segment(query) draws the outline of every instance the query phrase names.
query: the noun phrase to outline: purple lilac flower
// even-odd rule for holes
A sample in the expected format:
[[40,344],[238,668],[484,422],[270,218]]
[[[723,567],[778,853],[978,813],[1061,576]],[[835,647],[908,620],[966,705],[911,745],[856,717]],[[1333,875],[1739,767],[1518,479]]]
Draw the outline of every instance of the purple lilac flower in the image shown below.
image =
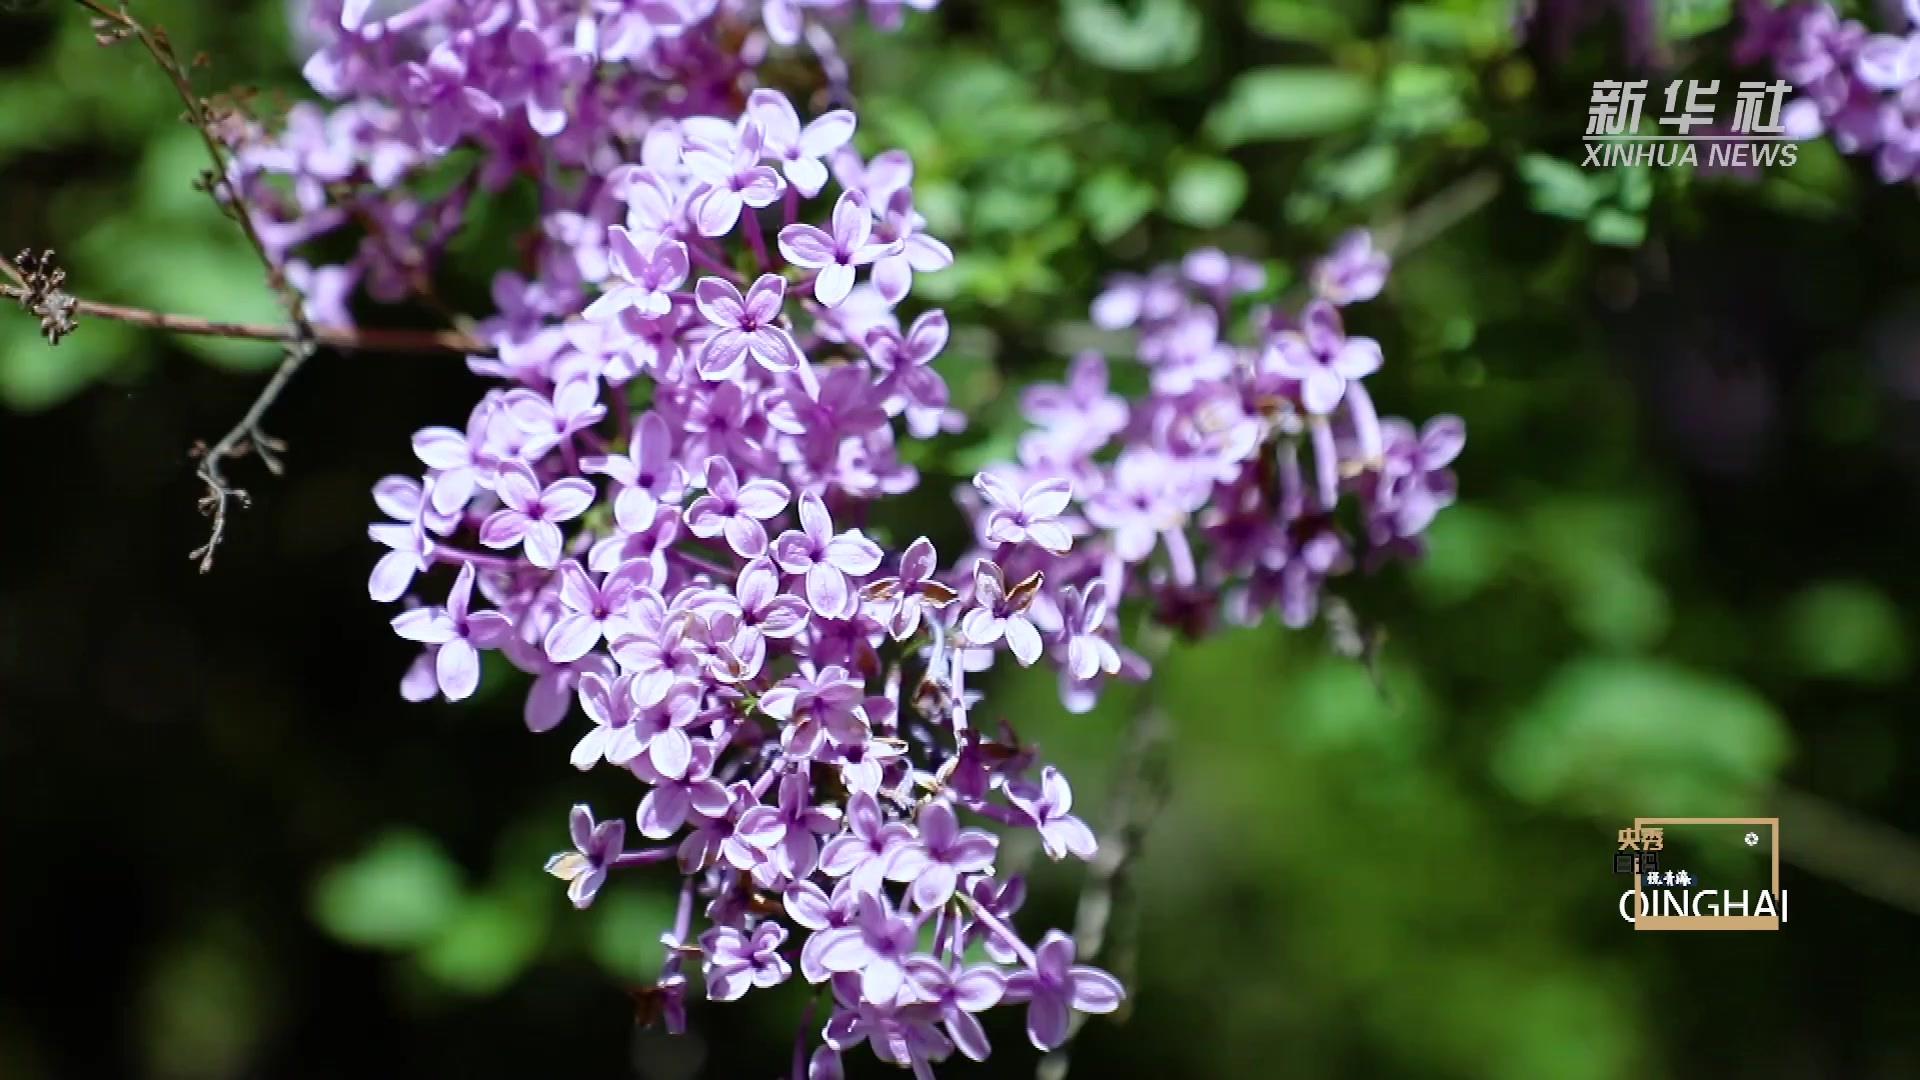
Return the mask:
[[701,937],[709,998],[718,1001],[735,1001],[753,987],[768,988],[785,981],[792,971],[778,950],[788,937],[785,929],[778,922],[762,922],[750,935],[732,927],[715,927]]
[[1316,295],[1334,305],[1343,306],[1372,299],[1379,295],[1391,268],[1388,256],[1373,247],[1371,235],[1364,230],[1352,230],[1341,237],[1332,252],[1314,264],[1311,281]]
[[958,592],[935,578],[938,568],[937,554],[931,542],[924,536],[911,543],[901,556],[899,575],[869,583],[861,589],[861,598],[868,601],[893,604],[885,620],[894,640],[905,640],[917,630],[927,607],[944,608],[958,599]]
[[917,935],[915,922],[894,914],[885,900],[874,892],[859,895],[856,918],[852,925],[825,931],[819,959],[826,970],[838,973],[859,973],[861,998],[880,1006],[892,1006],[906,985],[905,963],[914,954]]
[[1004,638],[1018,661],[1024,666],[1030,666],[1041,655],[1042,643],[1039,632],[1026,613],[1041,582],[1037,577],[1019,583],[1009,590],[1001,568],[995,563],[982,559],[975,563],[973,585],[974,607],[966,611],[959,628],[973,646],[989,646]]
[[[736,835],[763,854],[772,868],[787,880],[800,880],[810,875],[819,863],[819,836],[832,833],[837,825],[837,815],[811,804],[809,781],[804,773],[793,770],[780,781],[778,806],[754,806],[740,818]],[[740,869],[751,869],[762,861],[757,858]]]
[[960,1051],[972,1060],[984,1062],[992,1051],[984,1030],[974,1015],[1001,1003],[1007,979],[994,965],[982,964],[964,968],[951,967],[923,955],[908,960],[907,976],[920,1003],[936,1009],[949,1036]]
[[822,161],[850,142],[856,126],[855,114],[845,109],[836,109],[821,115],[803,126],[795,109],[784,94],[764,88],[753,91],[748,103],[748,112],[761,124],[769,157],[779,160],[786,178],[803,197],[812,198],[818,195],[828,181],[828,170]]
[[678,241],[659,239],[643,250],[624,226],[609,226],[609,270],[623,283],[606,292],[584,310],[584,318],[603,322],[631,311],[643,317],[656,318],[667,314],[672,305],[671,292],[683,283],[689,272],[687,248]]
[[565,613],[556,618],[543,639],[548,658],[557,664],[570,663],[584,656],[604,639],[610,642],[618,633],[621,618],[634,589],[647,581],[637,573],[644,570],[646,564],[639,562],[627,563],[596,583],[577,561],[569,560],[559,566],[560,600]]
[[722,456],[707,458],[705,480],[706,494],[694,500],[685,513],[689,531],[702,538],[712,538],[724,534],[729,546],[742,557],[753,557],[767,551],[767,538],[762,522],[776,517],[785,510],[790,496],[787,488],[775,480],[755,479],[741,485],[731,463]]
[[863,577],[878,568],[882,556],[880,548],[855,528],[836,534],[829,514],[819,496],[810,493],[800,497],[798,514],[802,528],[784,533],[773,543],[773,557],[784,572],[805,576],[807,600],[815,613],[827,618],[847,618],[855,612],[859,600],[849,580]]
[[880,887],[902,849],[913,841],[914,831],[905,824],[885,822],[877,799],[871,793],[853,794],[848,800],[846,817],[847,831],[828,842],[820,857],[820,869],[830,877],[847,879],[853,888],[861,892],[872,892]]
[[557,563],[564,541],[559,525],[581,515],[591,504],[594,494],[591,484],[576,477],[562,478],[543,488],[527,465],[510,461],[502,467],[496,490],[506,507],[491,514],[482,524],[479,533],[480,542],[493,549],[510,549],[523,543],[527,559],[536,567],[551,568]]
[[954,257],[948,246],[925,231],[926,220],[914,210],[910,189],[902,187],[894,190],[881,206],[879,235],[887,243],[887,251],[874,263],[872,274],[875,287],[882,298],[891,304],[896,304],[910,292],[914,274],[932,274],[953,265]]
[[1302,404],[1311,414],[1328,415],[1341,403],[1350,380],[1358,380],[1378,370],[1383,360],[1379,345],[1370,338],[1346,336],[1337,311],[1329,302],[1317,301],[1308,305],[1301,317],[1301,329],[1281,332],[1275,339],[1268,357],[1273,371],[1301,382]]
[[887,874],[892,880],[910,883],[908,894],[918,908],[924,911],[940,908],[953,894],[961,875],[986,870],[992,865],[998,839],[984,830],[960,828],[952,806],[946,801],[937,799],[924,804],[918,816],[919,835],[896,853]]
[[501,117],[504,111],[498,101],[468,81],[469,71],[463,55],[449,43],[442,43],[429,53],[425,62],[408,64],[406,70],[406,97],[418,117],[424,147],[433,154],[444,153],[469,130]]
[[874,221],[863,197],[855,190],[842,193],[833,211],[831,233],[805,224],[793,224],[782,229],[779,235],[780,251],[793,266],[818,270],[814,285],[815,297],[829,309],[840,305],[852,290],[857,267],[871,263],[889,251],[885,245],[869,243]]
[[528,123],[537,134],[547,137],[558,136],[567,126],[567,100],[572,87],[584,77],[589,67],[588,58],[575,48],[551,46],[543,37],[538,26],[522,21],[513,28],[508,39],[509,51],[518,76],[516,88],[523,97]]
[[757,122],[745,120],[727,141],[699,144],[685,155],[685,168],[702,183],[693,193],[689,208],[702,235],[714,238],[731,233],[746,209],[759,209],[770,205],[780,197],[786,185],[777,172],[759,162],[765,150],[763,132]]
[[1065,555],[1072,545],[1072,531],[1058,519],[1072,501],[1072,484],[1066,481],[1056,479],[1040,480],[1019,493],[999,479],[987,473],[976,474],[974,483],[991,507],[986,526],[988,540],[1000,544],[1031,543],[1054,555]]
[[392,624],[398,636],[434,647],[434,668],[437,685],[448,701],[458,701],[472,695],[478,683],[480,668],[478,649],[498,647],[513,628],[506,616],[494,611],[468,611],[476,573],[471,563],[463,564],[444,606],[415,608],[395,618]]
[[1072,939],[1058,931],[1050,931],[1034,951],[1036,962],[1032,969],[1013,972],[1006,980],[1002,1000],[1028,1003],[1027,1032],[1034,1046],[1046,1052],[1065,1042],[1072,1010],[1101,1015],[1116,1010],[1124,996],[1124,990],[1113,976],[1096,968],[1073,964],[1075,951]]
[[1092,680],[1102,674],[1113,675],[1120,671],[1121,660],[1116,647],[1104,636],[1107,617],[1106,582],[1096,579],[1082,592],[1070,586],[1062,592],[1060,608],[1063,638],[1066,642],[1067,658],[1066,673],[1080,681]]
[[801,361],[802,353],[789,332],[777,324],[785,292],[785,280],[773,274],[762,275],[743,297],[733,284],[718,278],[702,278],[694,287],[699,313],[718,330],[708,341],[699,359],[700,374],[711,382],[734,378],[743,370],[749,358],[768,372],[779,373],[793,370]]
[[760,699],[760,710],[786,724],[783,734],[783,748],[793,757],[808,758],[818,755],[827,739],[842,745],[857,744],[869,736],[868,724],[862,712],[863,697],[861,684],[842,667],[828,666],[817,673],[797,672],[767,691]]
[[618,818],[596,823],[588,806],[576,805],[571,811],[570,832],[576,851],[551,856],[545,867],[548,873],[568,883],[568,895],[576,907],[583,909],[589,906],[606,880],[610,867],[623,852],[626,823]]
[[1022,781],[1011,783],[1008,790],[1009,801],[1033,820],[1038,828],[1045,852],[1052,859],[1059,860],[1070,854],[1082,859],[1091,859],[1098,849],[1092,831],[1079,819],[1071,815],[1072,797],[1068,783],[1055,767],[1044,767],[1038,785]]
[[731,795],[711,774],[717,751],[710,741],[692,741],[684,774],[675,778],[663,773],[653,766],[651,757],[635,757],[629,766],[636,776],[650,786],[636,814],[641,835],[656,840],[669,839],[695,815],[710,818],[724,817],[731,807]]
[[[858,121],[844,109],[809,117],[757,77],[770,40],[834,55],[831,35],[851,17],[890,25],[921,2],[718,4],[703,0],[588,5],[420,2],[391,14],[330,1],[314,5],[309,79],[326,98],[274,132],[236,119],[230,186],[315,312],[407,301],[446,264],[477,197],[520,184],[537,203],[520,262],[491,270],[493,307],[472,324],[490,350],[467,363],[484,380],[464,425],[418,432],[420,475],[380,481],[371,596],[392,603],[439,562],[461,567],[446,604],[396,621],[421,643],[399,685],[407,699],[462,695],[481,649],[496,648],[529,679],[523,715],[530,731],[567,730],[576,768],[614,767],[636,789],[624,812],[603,823],[576,811],[573,850],[550,863],[578,906],[590,903],[614,870],[683,875],[666,957],[646,993],[649,1013],[682,1030],[688,967],[697,957],[714,997],[740,997],[799,972],[832,991],[832,1013],[799,1043],[818,1080],[837,1076],[854,1047],[922,1075],[955,1051],[979,1059],[990,1050],[976,1015],[1002,1001],[1025,1001],[1037,1040],[1052,1040],[1072,1007],[1097,1012],[1119,989],[1046,941],[1030,950],[1012,924],[1023,894],[990,833],[959,825],[964,815],[1035,833],[1054,859],[1095,853],[1064,778],[1010,731],[984,732],[970,714],[991,705],[990,685],[966,685],[1006,653],[1056,668],[1063,703],[1082,711],[1113,681],[1146,678],[1151,666],[1119,638],[1112,610],[1125,601],[1191,632],[1224,621],[1305,621],[1344,572],[1413,554],[1431,513],[1451,498],[1459,425],[1375,416],[1362,369],[1323,345],[1313,313],[1258,309],[1245,336],[1223,314],[1266,283],[1258,263],[1216,247],[1111,285],[1094,303],[1095,322],[1131,333],[1148,392],[1129,402],[1101,356],[1076,358],[1063,385],[1028,390],[1016,453],[956,496],[975,542],[945,563],[927,540],[892,546],[890,509],[921,482],[905,443],[965,427],[935,366],[950,334],[944,313],[903,307],[918,280],[954,261],[915,206],[913,161],[899,150],[863,157],[847,145]],[[1323,260],[1316,289],[1336,306],[1378,292],[1387,267],[1357,236]],[[1795,55],[1801,67],[1855,72],[1863,35],[1811,25]],[[1848,96],[1903,74],[1902,52],[1876,41]],[[1867,144],[1852,102],[1833,100],[1825,124]],[[436,173],[471,158],[460,183]],[[627,827],[654,846],[624,851]]]

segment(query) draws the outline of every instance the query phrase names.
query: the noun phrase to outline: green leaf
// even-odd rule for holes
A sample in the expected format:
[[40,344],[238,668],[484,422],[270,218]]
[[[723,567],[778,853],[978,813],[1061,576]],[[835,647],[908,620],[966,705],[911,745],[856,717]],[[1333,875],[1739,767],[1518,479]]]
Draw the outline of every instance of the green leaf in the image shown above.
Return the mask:
[[1196,227],[1209,228],[1224,224],[1232,218],[1246,197],[1248,182],[1244,171],[1235,161],[1219,158],[1186,159],[1177,169],[1168,188],[1168,212],[1177,220]]
[[1317,180],[1326,191],[1349,203],[1366,202],[1386,192],[1395,178],[1400,158],[1399,150],[1393,143],[1375,142],[1364,146],[1352,153],[1329,163],[1320,171]]
[[1593,550],[1583,558],[1568,560],[1561,572],[1568,577],[1568,618],[1596,643],[1620,650],[1641,649],[1653,645],[1669,626],[1670,607],[1664,588],[1633,562],[1612,551]]
[[328,870],[315,885],[312,899],[314,916],[325,930],[347,943],[365,947],[399,949],[418,947],[433,938],[461,906],[462,890],[459,871],[433,838],[410,829],[393,829],[383,834],[357,858]]
[[1654,169],[1645,165],[1623,166],[1616,171],[1618,183],[1617,202],[1623,210],[1636,213],[1643,212],[1650,207],[1654,194]]
[[1900,610],[1878,589],[1860,582],[1828,582],[1807,589],[1792,600],[1784,613],[1784,634],[1792,663],[1804,673],[1819,677],[1874,684],[1894,683],[1904,676],[1909,666],[1909,650]]
[[[280,322],[286,318],[265,281],[265,272],[237,229],[209,210],[210,222],[172,225],[138,214],[108,219],[85,235],[76,249],[74,276],[104,295],[132,305],[232,322]],[[173,338],[179,346],[217,364],[247,371],[273,365],[283,353],[270,342],[188,335]]]
[[1090,178],[1080,190],[1077,199],[1079,208],[1095,238],[1103,242],[1111,242],[1127,232],[1152,210],[1159,197],[1153,187],[1117,166],[1106,169]]
[[1389,70],[1378,127],[1382,132],[1399,135],[1419,135],[1445,130],[1466,117],[1466,108],[1463,97],[1469,86],[1467,74],[1457,69],[1428,64],[1400,63]]
[[157,941],[147,980],[136,1002],[138,1023],[137,1039],[147,1063],[145,1075],[161,1080],[207,1080],[244,1074],[279,1017],[280,1005],[270,948],[238,922],[217,915],[213,924],[184,936]]
[[1510,523],[1495,511],[1475,505],[1455,505],[1435,519],[1427,533],[1428,554],[1411,568],[1413,583],[1440,603],[1453,603],[1468,599],[1495,579],[1512,559],[1513,543]]
[[44,75],[24,74],[0,83],[0,152],[39,147],[54,142],[68,119],[64,112],[70,105],[58,80]]
[[1392,16],[1394,37],[1403,44],[1414,48],[1485,54],[1506,50],[1511,44],[1515,22],[1508,4],[1482,2],[1461,8],[1438,3],[1407,4],[1397,7]]
[[664,958],[661,935],[673,929],[674,902],[667,894],[639,889],[623,889],[601,895],[591,910],[593,920],[590,947],[595,960],[610,974],[634,982],[649,980],[655,977]]
[[1657,5],[1660,37],[1667,42],[1684,41],[1719,29],[1731,20],[1733,12],[1733,0],[1667,0]]
[[1606,191],[1606,180],[1567,162],[1544,154],[1529,154],[1519,160],[1516,168],[1529,190],[1532,206],[1536,211],[1553,216],[1577,220],[1587,219]]
[[545,905],[518,905],[495,896],[476,896],[459,905],[452,917],[419,954],[418,959],[426,973],[448,987],[468,994],[483,995],[498,991],[520,974],[538,955],[546,933]]
[[972,225],[975,230],[987,233],[1024,233],[1039,227],[1055,217],[1059,211],[1058,201],[1054,196],[1007,186],[987,188],[972,203]]
[[1177,67],[1193,59],[1199,49],[1203,21],[1186,0],[1142,0],[1134,15],[1109,0],[1067,0],[1061,12],[1061,30],[1068,43],[1088,61],[1116,71],[1141,72]]
[[1645,241],[1647,227],[1646,219],[1638,214],[1614,207],[1601,207],[1588,220],[1588,234],[1595,242],[1611,246],[1624,247],[1636,247]]
[[82,319],[74,332],[52,347],[39,335],[37,321],[16,310],[0,311],[0,397],[10,408],[23,412],[33,412],[58,405],[125,361],[140,335],[127,325],[99,319]]
[[1325,4],[1302,0],[1256,0],[1247,16],[1250,28],[1261,34],[1279,39],[1327,47],[1347,41],[1353,36],[1351,21],[1343,13]]
[[1230,147],[1257,140],[1310,138],[1340,131],[1362,122],[1374,106],[1375,90],[1371,82],[1359,74],[1334,68],[1268,67],[1244,72],[1233,81],[1225,98],[1215,105],[1205,120],[1206,133],[1221,146]]
[[1770,783],[1788,756],[1788,730],[1770,704],[1745,686],[1657,661],[1583,658],[1559,671],[1494,751],[1494,773],[1515,796],[1532,803],[1562,803],[1581,810],[1608,815],[1660,812],[1682,816],[1750,811],[1753,794]]

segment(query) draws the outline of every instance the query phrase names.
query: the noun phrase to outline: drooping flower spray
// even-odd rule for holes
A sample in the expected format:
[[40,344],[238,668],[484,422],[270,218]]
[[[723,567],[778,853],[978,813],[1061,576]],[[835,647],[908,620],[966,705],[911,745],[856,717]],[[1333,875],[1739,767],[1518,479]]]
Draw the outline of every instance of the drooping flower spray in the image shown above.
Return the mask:
[[[1109,391],[1104,357],[1078,357],[1065,384],[1029,388],[1018,457],[983,471],[958,495],[974,544],[944,560],[925,536],[893,550],[868,533],[869,513],[920,484],[897,442],[963,428],[935,364],[949,340],[945,314],[907,309],[916,277],[941,271],[954,257],[914,210],[913,163],[901,151],[859,156],[850,109],[807,110],[754,77],[767,54],[808,48],[837,64],[829,28],[861,13],[885,27],[922,2],[770,0],[425,0],[403,9],[315,0],[309,81],[333,106],[296,108],[283,131],[239,130],[232,185],[320,321],[343,324],[355,289],[388,300],[421,293],[477,191],[532,180],[541,212],[519,267],[499,269],[471,371],[486,384],[463,425],[425,428],[413,440],[421,471],[376,484],[374,600],[409,603],[392,627],[422,648],[400,687],[411,700],[472,695],[483,651],[496,650],[531,677],[524,718],[533,732],[567,731],[574,767],[626,770],[635,801],[606,817],[575,807],[570,848],[547,864],[581,908],[624,873],[677,873],[680,899],[654,994],[667,1027],[680,1029],[692,973],[722,1002],[799,978],[831,994],[832,1009],[802,1039],[805,1076],[823,1080],[858,1046],[921,1077],[954,1052],[980,1060],[991,1050],[977,1015],[996,1006],[1024,1006],[1028,1038],[1044,1050],[1068,1038],[1071,1014],[1114,1011],[1126,991],[1055,929],[1030,942],[1014,925],[1025,889],[999,866],[1000,832],[1030,828],[1048,857],[1090,859],[1098,849],[1066,778],[1002,725],[982,723],[977,676],[1001,661],[1055,668],[1067,706],[1084,711],[1111,679],[1145,679],[1150,666],[1118,633],[1123,602],[1191,633],[1277,611],[1290,626],[1308,623],[1329,577],[1408,552],[1453,491],[1447,467],[1464,441],[1457,419],[1414,424],[1380,416],[1365,382],[1384,362],[1378,343],[1346,331],[1341,309],[1379,293],[1390,267],[1361,232],[1314,266],[1304,307],[1244,310],[1263,278],[1256,266],[1210,249],[1101,293],[1094,321],[1136,333],[1151,392],[1132,402]],[[309,266],[293,253],[350,224],[363,238],[345,262]],[[453,151],[474,151],[472,170],[449,186],[415,183]]]

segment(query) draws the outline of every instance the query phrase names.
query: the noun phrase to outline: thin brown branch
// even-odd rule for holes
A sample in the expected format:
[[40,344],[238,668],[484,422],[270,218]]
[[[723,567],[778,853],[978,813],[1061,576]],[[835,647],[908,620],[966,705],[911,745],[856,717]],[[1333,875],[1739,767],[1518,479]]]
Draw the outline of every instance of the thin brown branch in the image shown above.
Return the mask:
[[[314,344],[353,351],[457,353],[492,356],[493,348],[480,339],[463,332],[356,327],[316,324],[311,326]],[[288,325],[261,323],[234,323],[76,298],[72,305],[72,313],[182,334],[287,343],[297,340],[296,331]],[[0,286],[0,295],[19,298],[25,295],[22,285]],[[10,261],[0,256],[0,271],[19,283],[17,272]]]
[[1920,914],[1920,841],[1891,827],[1808,793],[1783,786],[1774,793],[1775,808],[1782,822],[1780,841],[1782,856],[1799,867],[1849,887],[1862,894],[1909,913]]
[[228,154],[214,131],[218,120],[207,102],[194,90],[186,66],[178,59],[164,33],[135,19],[124,5],[111,10],[96,0],[75,0],[95,15],[95,36],[105,45],[129,38],[137,39],[162,73],[168,78],[186,109],[185,120],[197,130],[212,165],[199,184],[237,224],[265,270],[267,282],[287,313],[290,329],[285,341],[286,356],[239,422],[211,446],[196,446],[197,474],[206,489],[199,507],[212,521],[209,541],[188,556],[198,561],[202,574],[211,570],[216,549],[224,538],[230,504],[249,505],[248,493],[230,483],[224,473],[225,460],[253,453],[276,476],[284,470],[277,456],[285,447],[262,430],[262,419],[297,372],[315,352],[316,338],[300,297],[273,258],[231,182]]
[[1399,259],[1429,242],[1490,204],[1502,188],[1501,174],[1491,168],[1482,168],[1466,174],[1399,216],[1380,225],[1374,231],[1374,242],[1377,249]]

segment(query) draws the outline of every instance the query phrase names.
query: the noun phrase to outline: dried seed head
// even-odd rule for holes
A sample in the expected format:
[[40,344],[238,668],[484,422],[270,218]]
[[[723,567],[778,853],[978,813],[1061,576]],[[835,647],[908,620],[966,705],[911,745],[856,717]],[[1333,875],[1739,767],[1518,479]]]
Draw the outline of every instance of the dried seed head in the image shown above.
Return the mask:
[[54,261],[54,252],[50,249],[38,253],[28,250],[21,251],[14,260],[24,280],[23,286],[12,291],[24,309],[39,318],[41,334],[53,345],[76,328],[74,315],[77,304],[76,298],[64,291],[65,272]]

